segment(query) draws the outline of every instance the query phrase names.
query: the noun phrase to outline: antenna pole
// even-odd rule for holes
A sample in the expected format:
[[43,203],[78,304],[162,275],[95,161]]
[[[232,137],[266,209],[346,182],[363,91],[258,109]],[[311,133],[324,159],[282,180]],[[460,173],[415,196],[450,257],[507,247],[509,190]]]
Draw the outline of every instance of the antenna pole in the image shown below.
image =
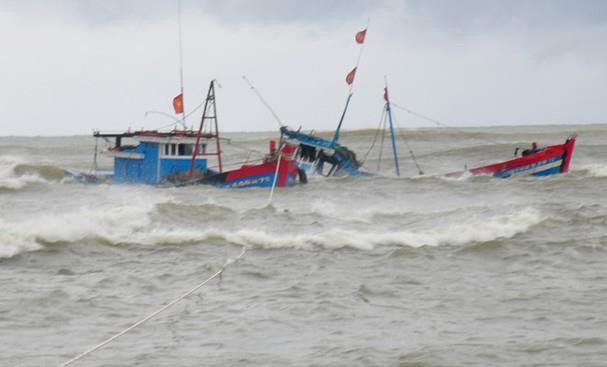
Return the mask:
[[179,53],[180,75],[180,93],[182,97],[182,124],[185,130],[186,128],[186,119],[184,97],[183,95],[184,91],[183,64],[183,54],[182,39],[181,4],[181,0],[177,0],[178,24],[179,46]]
[[388,89],[387,77],[384,75],[385,83],[385,94],[384,94],[386,101],[386,108],[389,124],[391,136],[392,147],[394,160],[395,168],[397,176],[400,176],[400,171],[398,158],[394,131],[393,124],[391,109],[389,100]]
[[270,112],[279,125],[281,127],[285,126],[284,125],[281,120],[276,113],[269,104],[264,98],[261,94],[253,85],[245,75],[242,76],[242,77],[244,81],[248,84],[250,88],[257,96],[262,103]]

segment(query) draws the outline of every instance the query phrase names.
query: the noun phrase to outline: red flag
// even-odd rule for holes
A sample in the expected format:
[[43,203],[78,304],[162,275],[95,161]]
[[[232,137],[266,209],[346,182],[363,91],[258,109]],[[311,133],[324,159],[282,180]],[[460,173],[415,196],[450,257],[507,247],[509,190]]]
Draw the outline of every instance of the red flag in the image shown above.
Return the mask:
[[173,98],[173,106],[176,114],[184,113],[183,112],[183,96],[184,95],[180,94]]
[[358,44],[363,44],[366,36],[367,29],[365,27],[365,29],[356,33],[355,39]]
[[384,88],[384,96],[383,96],[385,101],[388,102],[389,102],[388,91],[388,89],[386,88]]
[[350,85],[353,83],[355,76],[355,75],[357,68],[355,67],[347,74],[346,81],[347,84]]

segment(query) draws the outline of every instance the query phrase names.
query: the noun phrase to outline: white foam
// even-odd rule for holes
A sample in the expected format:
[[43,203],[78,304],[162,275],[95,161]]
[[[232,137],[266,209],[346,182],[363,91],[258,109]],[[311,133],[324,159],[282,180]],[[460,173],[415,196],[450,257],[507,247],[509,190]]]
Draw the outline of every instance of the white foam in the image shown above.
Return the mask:
[[256,229],[243,229],[235,231],[215,230],[207,230],[203,231],[174,229],[168,230],[159,229],[148,233],[140,233],[130,239],[137,243],[154,245],[159,244],[173,244],[203,242],[211,239],[224,240],[234,244],[272,249],[285,248],[295,248],[306,249],[317,247],[332,249],[348,247],[364,250],[370,250],[380,245],[391,245],[415,247],[449,245],[462,245],[473,242],[486,242],[502,238],[510,238],[529,229],[543,220],[538,211],[532,208],[526,208],[515,213],[485,217],[467,218],[466,222],[423,230],[385,232],[335,229],[320,232],[316,234],[286,234],[271,233]]
[[10,257],[26,251],[33,251],[41,248],[40,243],[67,242],[74,242],[89,238],[103,238],[114,243],[130,243],[133,236],[149,234],[151,221],[149,215],[155,204],[154,200],[133,195],[131,204],[109,204],[92,207],[85,207],[74,211],[63,213],[47,213],[33,217],[26,221],[21,221],[12,223],[0,221],[0,257]]
[[34,251],[42,248],[42,246],[21,236],[17,233],[10,227],[7,226],[0,222],[0,258],[9,258],[23,252],[30,251]]
[[35,174],[16,175],[14,171],[15,167],[25,162],[22,158],[13,156],[0,156],[0,189],[18,190],[31,183],[42,183],[47,181],[41,177]]
[[379,245],[392,245],[414,247],[448,245],[461,245],[473,242],[487,242],[502,238],[510,238],[529,229],[543,220],[538,211],[532,208],[528,208],[512,214],[500,215],[487,218],[472,218],[463,223],[458,223],[445,226],[437,226],[431,229],[421,230],[381,232],[335,229],[326,231],[316,234],[283,235],[271,234],[257,230],[240,230],[224,236],[227,241],[242,245],[257,246],[265,248],[307,248],[318,246],[331,249],[349,247],[364,250],[370,250]]
[[[67,242],[78,242],[90,239],[101,239],[114,244],[136,244],[151,245],[198,243],[217,240],[239,245],[272,249],[285,248],[309,249],[318,247],[332,249],[347,247],[363,250],[371,250],[377,246],[386,245],[417,247],[424,246],[461,245],[473,242],[483,242],[512,237],[527,230],[543,220],[538,211],[531,207],[505,214],[483,214],[462,216],[455,219],[442,219],[452,223],[443,225],[430,219],[423,227],[407,228],[396,231],[385,231],[380,227],[370,230],[358,227],[322,230],[316,233],[293,233],[264,231],[256,228],[243,228],[235,231],[221,228],[183,228],[178,224],[171,225],[152,220],[150,214],[154,213],[157,204],[162,198],[166,202],[167,198],[135,190],[118,191],[126,197],[113,193],[114,202],[82,208],[64,213],[50,213],[31,218],[27,221],[11,223],[0,221],[0,257],[10,257],[23,252],[40,249],[42,243]],[[329,206],[322,209],[334,210]]]
[[578,170],[582,170],[586,171],[588,176],[593,177],[607,177],[607,164],[602,164],[596,163],[594,164],[590,164],[584,165],[576,169],[576,171]]

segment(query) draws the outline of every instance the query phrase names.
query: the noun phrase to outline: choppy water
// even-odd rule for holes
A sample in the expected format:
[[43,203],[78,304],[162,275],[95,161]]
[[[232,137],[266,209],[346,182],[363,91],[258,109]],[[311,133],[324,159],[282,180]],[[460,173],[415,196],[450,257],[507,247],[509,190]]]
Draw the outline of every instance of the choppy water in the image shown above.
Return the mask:
[[[607,354],[607,126],[600,126],[467,129],[465,133],[433,130],[410,131],[407,135],[427,175],[420,178],[402,146],[404,178],[392,177],[387,146],[380,177],[312,179],[308,185],[277,191],[272,206],[267,206],[268,189],[224,190],[211,187],[159,188],[130,185],[82,185],[64,177],[62,168],[87,169],[91,164],[93,141],[87,137],[35,138],[0,137],[0,366],[55,366],[99,342],[207,278],[245,245],[249,250],[241,262],[230,267],[224,276],[167,312],[75,365],[98,366],[248,366],[252,365],[429,366],[606,366]],[[433,175],[510,157],[514,147],[537,139],[543,144],[557,144],[575,130],[580,134],[570,173],[559,177],[500,180],[483,177],[447,180]],[[267,134],[234,134],[225,149],[231,161],[254,159],[242,147],[265,151]],[[353,131],[343,138],[363,158],[374,133]],[[367,168],[377,169],[378,146],[366,159]]]

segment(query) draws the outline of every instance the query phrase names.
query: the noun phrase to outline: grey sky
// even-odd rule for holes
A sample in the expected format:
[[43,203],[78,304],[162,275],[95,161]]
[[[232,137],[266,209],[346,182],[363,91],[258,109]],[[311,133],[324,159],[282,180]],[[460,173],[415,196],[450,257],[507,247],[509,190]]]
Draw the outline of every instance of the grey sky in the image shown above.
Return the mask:
[[[276,124],[240,77],[246,73],[287,124],[317,129],[334,129],[348,92],[343,78],[355,62],[358,49],[352,37],[372,19],[355,87],[355,93],[345,128],[375,127],[381,113],[383,74],[388,74],[393,101],[452,125],[580,123],[606,123],[604,106],[607,95],[607,1],[497,1],[493,0],[337,1],[224,0],[220,1],[182,0],[186,110],[199,104],[210,80],[216,77],[223,86],[217,91],[221,130],[227,131],[276,129]],[[4,1],[0,1],[0,135],[28,135],[89,134],[92,129],[111,130],[161,126],[171,122],[160,116],[144,118],[145,110],[171,111],[171,100],[179,91],[176,0],[36,1]],[[400,112],[397,117],[402,127],[429,126],[414,117]]]

